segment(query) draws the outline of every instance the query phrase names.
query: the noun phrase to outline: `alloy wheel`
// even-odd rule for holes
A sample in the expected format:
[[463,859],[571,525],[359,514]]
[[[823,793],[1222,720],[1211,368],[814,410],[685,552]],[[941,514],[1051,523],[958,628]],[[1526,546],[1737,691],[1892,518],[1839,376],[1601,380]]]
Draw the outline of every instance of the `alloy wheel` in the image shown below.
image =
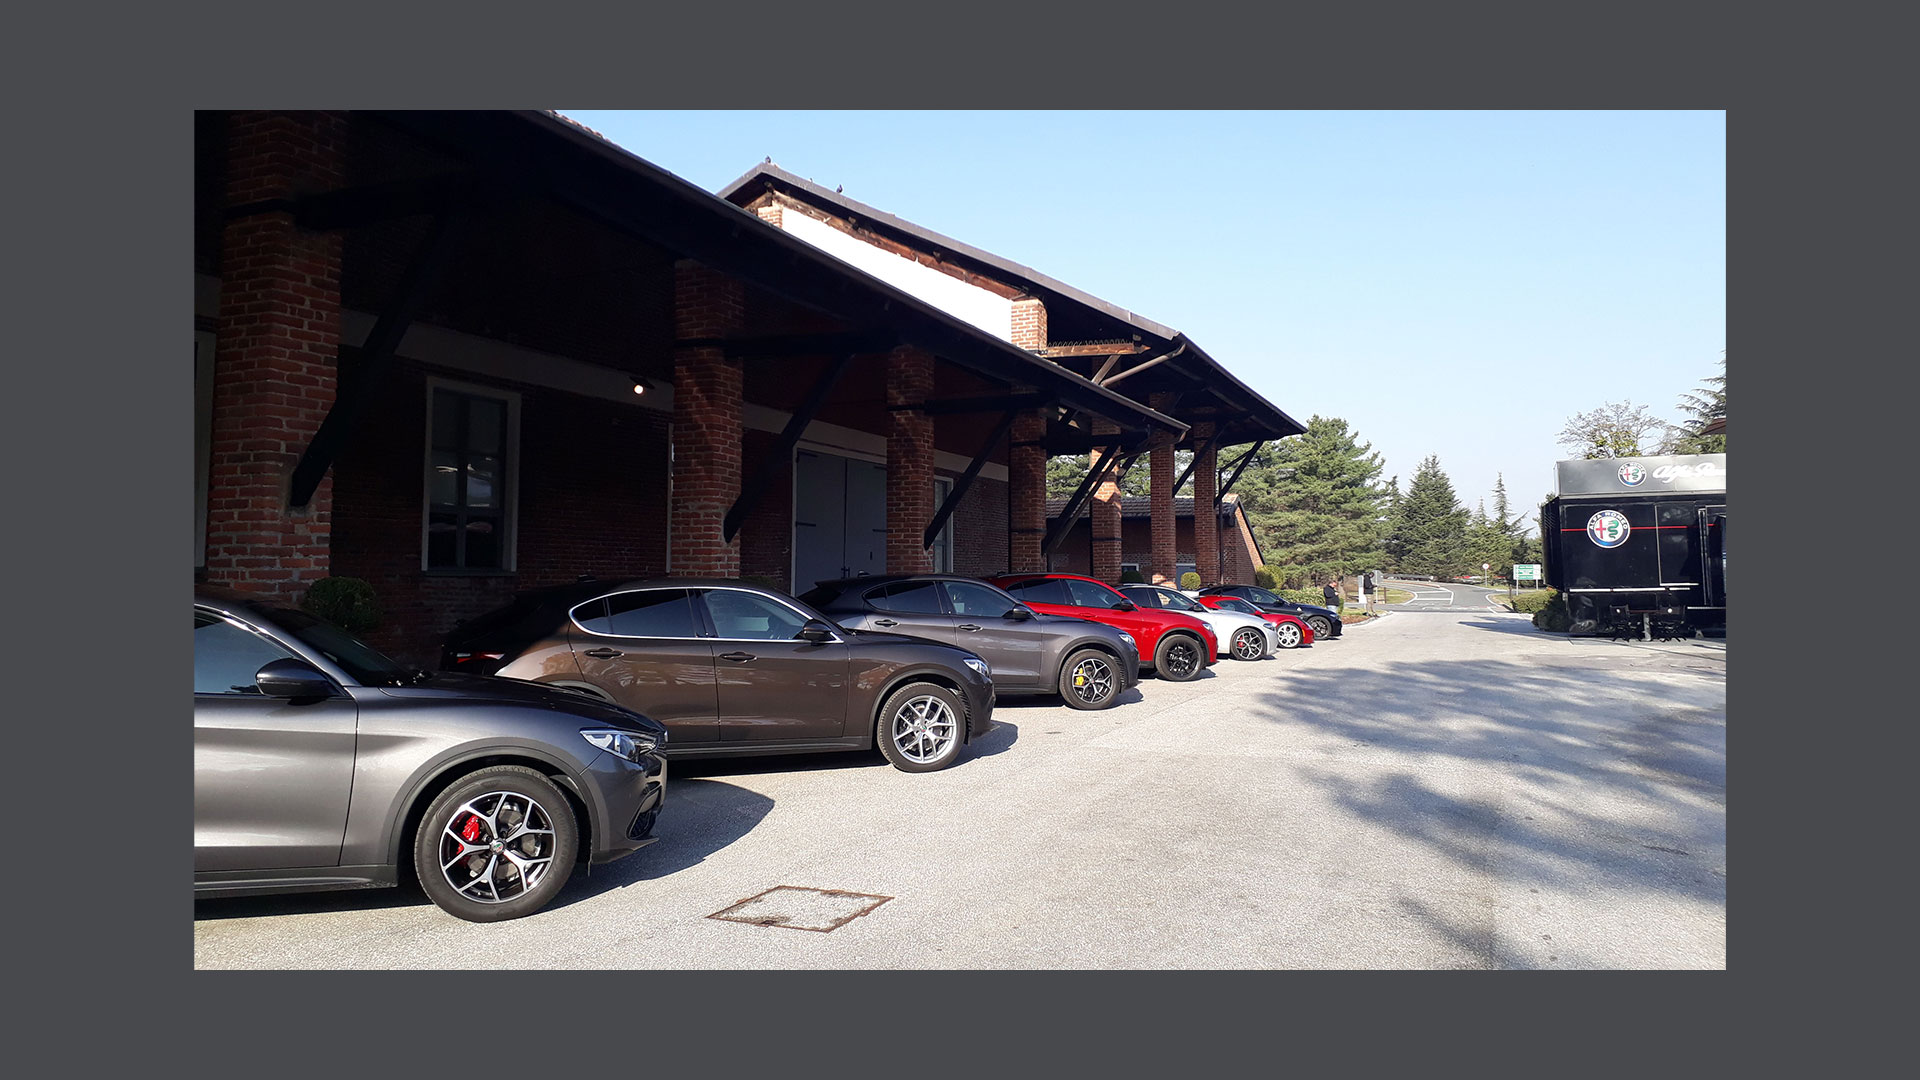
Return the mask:
[[1301,644],[1303,637],[1300,626],[1294,623],[1276,624],[1276,631],[1280,647],[1289,649],[1297,647]]
[[494,791],[464,802],[443,821],[437,850],[440,872],[458,895],[481,904],[503,904],[517,899],[538,886],[552,870],[556,845],[553,817],[538,801],[520,792]]
[[947,703],[935,697],[923,695],[909,699],[895,710],[889,724],[889,738],[902,756],[915,764],[926,764],[940,759],[958,737],[958,723]]
[[1233,655],[1240,660],[1256,660],[1264,653],[1264,640],[1260,632],[1252,628],[1243,628],[1234,636]]
[[1104,700],[1114,690],[1114,674],[1110,665],[1097,657],[1087,657],[1074,666],[1071,673],[1072,692],[1082,701],[1091,704]]
[[1198,650],[1193,646],[1183,640],[1170,646],[1167,651],[1166,662],[1169,674],[1176,679],[1183,679],[1194,672],[1199,662]]

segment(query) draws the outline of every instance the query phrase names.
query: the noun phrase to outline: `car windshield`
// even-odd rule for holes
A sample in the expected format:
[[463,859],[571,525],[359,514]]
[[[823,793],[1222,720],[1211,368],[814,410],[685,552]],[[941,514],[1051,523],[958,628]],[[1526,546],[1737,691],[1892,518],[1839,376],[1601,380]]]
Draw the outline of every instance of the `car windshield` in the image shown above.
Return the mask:
[[1247,591],[1253,600],[1260,603],[1278,604],[1287,602],[1272,592],[1256,587],[1250,587]]
[[1193,599],[1173,590],[1162,589],[1155,590],[1162,600],[1164,608],[1186,611],[1205,611],[1207,607]]
[[274,608],[266,612],[276,626],[331,661],[363,685],[404,685],[418,677],[418,670],[400,664],[351,634],[306,612],[294,609]]

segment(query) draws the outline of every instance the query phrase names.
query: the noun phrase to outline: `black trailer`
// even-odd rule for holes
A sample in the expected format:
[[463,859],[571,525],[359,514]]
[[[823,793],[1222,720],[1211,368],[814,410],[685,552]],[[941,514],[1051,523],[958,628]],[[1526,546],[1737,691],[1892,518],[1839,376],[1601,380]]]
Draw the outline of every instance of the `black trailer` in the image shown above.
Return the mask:
[[1672,638],[1724,634],[1726,622],[1725,567],[1727,518],[1724,453],[1558,462],[1557,491],[1541,508],[1546,583],[1565,596],[1575,634],[1651,638]]

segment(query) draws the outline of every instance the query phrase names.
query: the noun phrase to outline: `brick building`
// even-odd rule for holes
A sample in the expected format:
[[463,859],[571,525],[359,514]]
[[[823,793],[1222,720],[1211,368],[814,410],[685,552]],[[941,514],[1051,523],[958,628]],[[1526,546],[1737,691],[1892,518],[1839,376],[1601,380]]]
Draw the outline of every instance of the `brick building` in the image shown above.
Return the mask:
[[[1254,571],[1266,563],[1237,494],[1227,493],[1218,500],[1215,555],[1219,568],[1218,580],[1209,584],[1252,584]],[[1147,496],[1122,496],[1120,571],[1135,570],[1145,579],[1152,557],[1152,499]],[[1083,505],[1077,518],[1065,528],[1066,540],[1050,558],[1049,569],[1067,573],[1090,574],[1093,554],[1091,508]],[[1176,522],[1173,584],[1186,572],[1198,572],[1194,497],[1182,496],[1172,500]],[[1055,497],[1048,502],[1050,528],[1061,519],[1069,500]]]
[[844,573],[942,569],[979,574],[1044,567],[1046,457],[1193,442],[1196,423],[1032,345],[1054,304],[1025,303],[1023,345],[827,253],[754,211],[693,187],[567,120],[546,112],[197,113],[195,121],[196,578],[294,599],[327,574],[368,579],[389,616],[372,639],[406,660],[429,661],[446,629],[528,587],[591,575],[610,580],[670,573],[759,577],[788,589]]

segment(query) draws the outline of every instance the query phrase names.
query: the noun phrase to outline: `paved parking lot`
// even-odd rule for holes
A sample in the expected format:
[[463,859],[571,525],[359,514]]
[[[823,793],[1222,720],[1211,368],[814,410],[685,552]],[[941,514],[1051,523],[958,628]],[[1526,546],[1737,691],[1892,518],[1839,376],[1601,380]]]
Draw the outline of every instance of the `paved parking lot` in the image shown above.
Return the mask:
[[[551,908],[518,922],[474,926],[446,916],[418,895],[394,890],[198,902],[193,955],[198,968],[1193,969],[1252,968],[1723,968],[1725,964],[1725,642],[1603,642],[1537,634],[1524,615],[1403,612],[1349,630],[1345,637],[1255,663],[1224,662],[1193,684],[1145,681],[1112,710],[1086,714],[1041,700],[1003,703],[999,727],[954,768],[929,775],[901,774],[870,753],[675,765],[659,844],[571,883]],[[834,923],[842,905],[878,905],[826,932],[708,917],[779,886],[885,897],[884,901],[783,892],[744,913]]]

